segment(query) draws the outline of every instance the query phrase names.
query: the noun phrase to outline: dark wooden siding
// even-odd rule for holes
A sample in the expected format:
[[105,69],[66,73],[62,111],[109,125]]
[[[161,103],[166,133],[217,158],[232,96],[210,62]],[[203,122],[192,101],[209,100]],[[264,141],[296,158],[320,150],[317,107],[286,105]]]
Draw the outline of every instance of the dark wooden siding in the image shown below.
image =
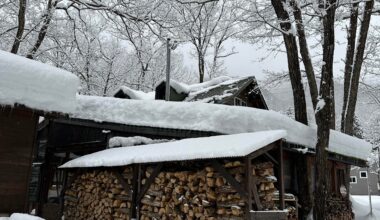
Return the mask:
[[0,213],[25,212],[27,211],[28,190],[29,178],[31,167],[31,163],[33,155],[35,135],[38,116],[31,111],[27,110],[4,108],[0,108]]

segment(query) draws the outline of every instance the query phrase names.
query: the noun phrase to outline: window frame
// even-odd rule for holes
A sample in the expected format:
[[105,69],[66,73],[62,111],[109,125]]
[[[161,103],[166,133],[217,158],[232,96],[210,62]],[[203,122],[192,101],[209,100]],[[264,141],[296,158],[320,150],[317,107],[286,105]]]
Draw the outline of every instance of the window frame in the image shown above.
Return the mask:
[[[350,176],[350,184],[357,184],[357,177],[355,176]],[[354,179],[356,181],[351,182],[351,179]]]
[[246,107],[247,106],[247,102],[242,99],[238,97],[234,97],[234,105],[237,106],[242,106]]
[[[367,179],[368,177],[368,172],[366,171],[360,171],[359,174],[359,178],[362,179]],[[362,173],[365,173],[365,177],[362,177]]]

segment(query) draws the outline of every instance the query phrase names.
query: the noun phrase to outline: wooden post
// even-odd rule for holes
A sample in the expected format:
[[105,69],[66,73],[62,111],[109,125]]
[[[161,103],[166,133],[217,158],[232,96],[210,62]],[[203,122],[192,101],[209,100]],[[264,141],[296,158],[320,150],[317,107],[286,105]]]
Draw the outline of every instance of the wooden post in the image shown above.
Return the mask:
[[248,193],[248,196],[246,202],[247,202],[246,209],[246,219],[251,219],[250,212],[252,209],[252,185],[257,183],[253,183],[252,178],[252,162],[250,158],[248,157],[247,156],[244,160],[245,164],[245,168],[246,184],[246,189]]
[[138,190],[139,186],[138,186],[140,182],[138,181],[140,169],[140,165],[135,164],[134,166],[133,164],[133,174],[132,193],[131,210],[130,215],[130,219],[137,219],[137,206],[136,202],[137,200]]
[[284,169],[283,162],[283,140],[280,140],[279,143],[279,160],[278,158],[279,164],[279,176],[280,174],[279,181],[279,200],[280,210],[282,210],[285,208],[284,195],[284,176],[283,167]]

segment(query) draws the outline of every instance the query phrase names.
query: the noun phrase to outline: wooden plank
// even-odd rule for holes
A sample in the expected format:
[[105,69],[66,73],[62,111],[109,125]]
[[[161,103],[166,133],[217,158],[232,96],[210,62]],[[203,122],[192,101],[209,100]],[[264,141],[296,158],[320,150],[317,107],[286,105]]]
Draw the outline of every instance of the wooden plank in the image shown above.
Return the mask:
[[247,202],[246,207],[246,219],[249,219],[250,213],[250,212],[252,209],[252,186],[256,184],[252,181],[252,160],[246,157],[244,160],[245,166],[246,186],[246,190],[248,193],[248,197],[246,201]]
[[160,172],[163,166],[163,163],[158,163],[157,165],[143,187],[137,198],[137,203],[139,203],[144,196],[145,194],[148,190],[151,185]]
[[275,166],[279,166],[279,162],[272,156],[267,152],[263,154],[266,155],[264,156],[271,160],[272,164],[273,162]]
[[137,212],[136,207],[137,207],[136,203],[138,192],[138,188],[139,182],[138,177],[139,179],[140,165],[134,164],[133,167],[133,173],[132,182],[133,180],[132,187],[132,199],[131,206],[130,219],[137,218]]
[[284,173],[283,168],[284,170],[283,159],[283,141],[282,139],[279,143],[279,149],[278,147],[279,153],[279,159],[278,157],[279,163],[279,172],[280,176],[279,181],[279,186],[280,210],[282,210],[285,208],[284,195]]
[[[259,212],[260,211],[263,209],[260,200],[257,188],[257,185],[255,184],[253,184],[251,190],[252,190],[251,193],[253,196],[255,202],[256,208]],[[252,179],[253,183],[255,183],[257,181],[255,176],[252,176]]]
[[269,151],[273,149],[277,146],[277,142],[273,142],[275,143],[272,143],[249,154],[246,156],[250,159],[253,159],[264,154]]
[[214,159],[212,160],[211,161],[212,167],[224,177],[230,185],[234,187],[237,192],[239,193],[242,198],[247,199],[248,195],[247,191],[242,187],[240,183],[236,181],[220,163],[215,159]]

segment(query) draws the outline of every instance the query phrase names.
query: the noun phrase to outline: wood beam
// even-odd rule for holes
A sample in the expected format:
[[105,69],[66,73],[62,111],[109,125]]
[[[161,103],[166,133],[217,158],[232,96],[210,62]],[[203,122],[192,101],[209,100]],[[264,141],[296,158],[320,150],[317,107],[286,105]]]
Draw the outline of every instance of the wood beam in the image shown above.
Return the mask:
[[282,210],[285,208],[284,195],[284,176],[283,167],[284,169],[283,162],[283,140],[280,140],[279,143],[279,149],[278,147],[279,153],[279,159],[278,157],[279,163],[279,176],[280,174],[279,181],[279,200],[280,210]]
[[252,186],[256,184],[252,180],[252,160],[248,159],[250,158],[246,158],[244,159],[245,167],[245,173],[246,179],[245,177],[246,183],[246,190],[248,193],[247,203],[246,207],[246,211],[247,219],[250,219],[250,212],[252,209]]
[[212,167],[224,177],[230,185],[234,187],[237,192],[239,193],[242,198],[246,199],[248,198],[248,194],[246,190],[242,187],[240,183],[236,181],[234,177],[232,177],[224,167],[215,159],[214,158],[211,162]]
[[272,143],[251,153],[247,155],[248,158],[252,160],[253,159],[257,158],[257,157],[262,155],[271,150],[277,147],[277,143],[279,142],[276,142]]
[[148,190],[151,185],[160,172],[163,166],[163,163],[158,163],[158,164],[154,169],[152,173],[141,190],[141,191],[137,197],[137,203],[139,203],[144,196],[145,194]]

